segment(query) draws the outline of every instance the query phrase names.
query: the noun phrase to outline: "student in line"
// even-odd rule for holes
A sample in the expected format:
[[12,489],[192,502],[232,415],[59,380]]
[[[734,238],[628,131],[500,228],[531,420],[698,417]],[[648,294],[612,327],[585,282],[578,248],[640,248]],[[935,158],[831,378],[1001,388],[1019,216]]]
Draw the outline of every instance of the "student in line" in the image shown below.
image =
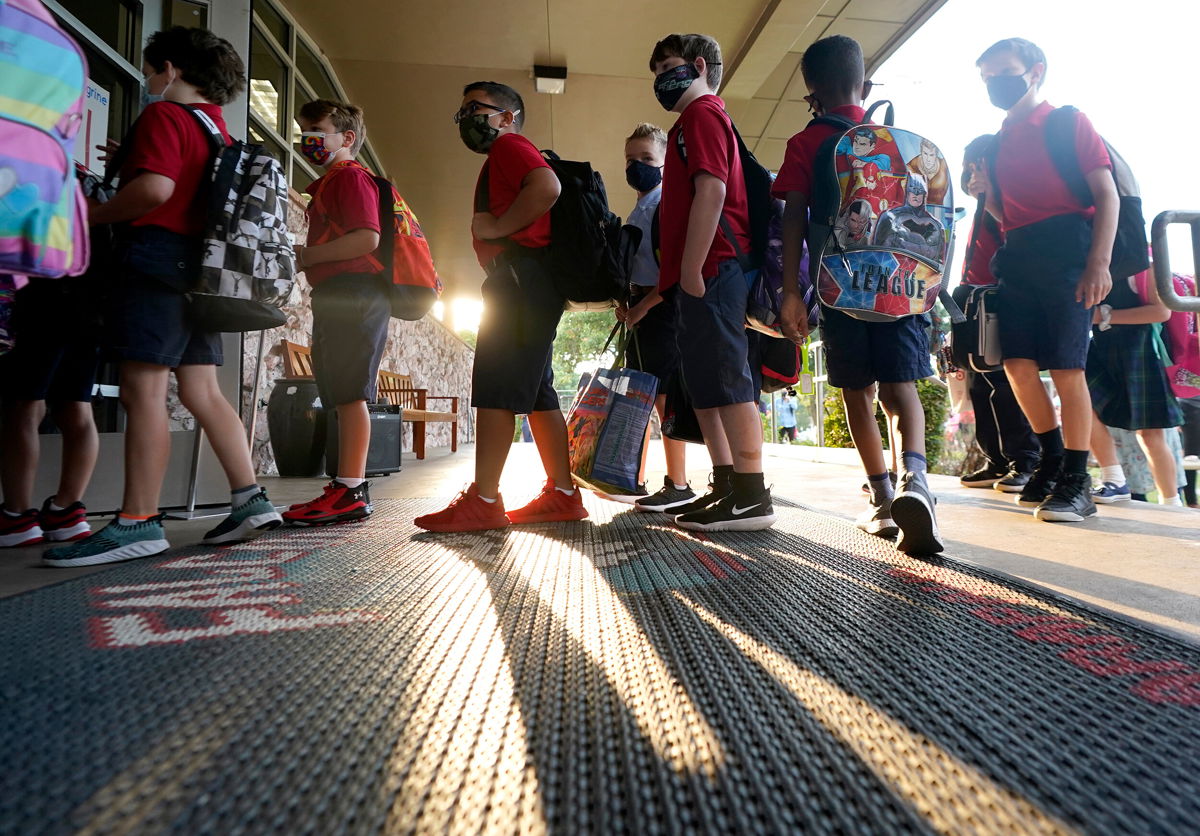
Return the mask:
[[654,93],[663,109],[680,114],[668,135],[660,213],[661,264],[658,290],[675,308],[681,367],[714,468],[713,483],[703,497],[672,509],[677,524],[690,530],[762,530],[776,521],[770,490],[765,485],[762,469],[762,427],[757,407],[758,396],[749,365],[745,323],[746,281],[736,255],[750,250],[747,192],[733,124],[716,94],[723,76],[720,45],[709,36],[694,34],[672,34],[655,44],[649,64],[654,77]]
[[297,268],[303,271],[312,289],[313,332],[312,337],[313,370],[323,407],[336,413],[338,432],[337,473],[318,498],[290,507],[282,517],[295,525],[318,525],[363,519],[373,512],[365,471],[371,431],[367,404],[375,399],[380,362],[387,341],[390,307],[382,274],[384,263],[373,255],[380,243],[380,195],[370,172],[355,159],[366,138],[363,110],[352,104],[322,99],[305,103],[296,118],[301,130],[301,153],[324,174],[305,189],[313,197],[307,208],[309,245],[296,248]]
[[[985,187],[988,211],[1000,220],[1006,236],[991,265],[1000,283],[996,308],[1004,367],[1024,413],[1042,445],[1042,460],[1018,496],[1018,504],[1035,508],[1035,519],[1075,523],[1096,514],[1087,462],[1092,424],[1092,405],[1085,373],[1094,308],[1101,303],[1114,284],[1109,272],[1117,221],[1118,199],[1107,148],[1087,117],[1079,113],[1076,128],[1075,151],[1095,206],[1083,206],[1056,169],[1047,146],[1046,119],[1054,109],[1039,93],[1048,69],[1044,51],[1026,39],[1012,38],[993,43],[976,61],[991,102],[1006,113]],[[1061,402],[1062,425],[1038,373],[1048,369]]]
[[[488,156],[480,172],[471,229],[476,255],[487,276],[483,285],[484,313],[479,330],[472,377],[472,405],[478,409],[475,479],[446,509],[416,518],[416,526],[434,532],[456,532],[502,528],[512,523],[580,520],[588,515],[570,472],[565,420],[553,385],[552,348],[565,300],[551,279],[544,260],[552,238],[550,211],[561,191],[559,180],[535,146],[521,132],[526,118],[524,100],[513,88],[494,82],[476,82],[464,88],[462,102],[454,117],[462,141],[470,151]],[[498,485],[515,432],[516,415],[526,415],[548,479],[539,494],[525,506],[506,513]]]
[[209,133],[189,107],[204,112],[229,140],[221,109],[245,88],[244,64],[230,43],[207,30],[177,26],[151,35],[142,54],[146,106],[127,138],[119,189],[111,201],[90,207],[90,224],[119,224],[115,257],[122,270],[110,292],[105,319],[107,352],[119,362],[121,402],[126,411],[124,495],[120,512],[105,528],[70,546],[47,550],[42,560],[49,566],[68,567],[110,563],[159,554],[169,548],[159,511],[159,497],[171,452],[166,405],[169,375],[175,371],[180,399],[202,428],[230,483],[232,513],[203,537],[206,545],[246,541],[280,525],[282,520],[257,482],[241,418],[220,391],[215,368],[223,363],[221,333],[201,330],[189,319],[186,295],[199,265],[212,152]]
[[[858,528],[882,538],[898,535],[897,548],[909,554],[928,555],[944,550],[935,515],[935,500],[926,481],[925,416],[914,382],[932,374],[929,359],[926,315],[904,317],[891,322],[867,322],[825,306],[821,324],[830,384],[841,389],[851,435],[868,478],[869,506],[857,519]],[[776,197],[785,199],[783,269],[785,279],[781,323],[785,336],[802,343],[810,328],[796,278],[809,222],[809,200],[813,196],[817,155],[824,142],[840,129],[817,121],[791,138],[773,190]],[[816,115],[837,114],[861,123],[867,114],[861,105],[869,91],[861,48],[851,37],[833,36],[812,43],[801,59],[801,70],[810,94],[805,98]],[[890,419],[896,415],[903,473],[894,488],[889,475],[875,415],[875,391]]]

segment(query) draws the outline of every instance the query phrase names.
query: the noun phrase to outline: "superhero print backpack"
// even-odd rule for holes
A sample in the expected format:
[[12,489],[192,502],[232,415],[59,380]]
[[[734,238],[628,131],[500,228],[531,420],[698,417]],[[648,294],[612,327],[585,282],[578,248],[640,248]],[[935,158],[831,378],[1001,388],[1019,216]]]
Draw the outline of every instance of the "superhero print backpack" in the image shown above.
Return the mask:
[[[865,321],[889,321],[930,312],[944,288],[944,273],[952,257],[954,212],[952,184],[946,160],[936,144],[914,133],[892,127],[894,111],[890,101],[874,104],[861,124],[835,114],[818,117],[815,122],[835,127],[839,130],[823,142],[816,156],[808,238],[811,276],[821,303]],[[884,125],[869,124],[874,109],[887,104]]]

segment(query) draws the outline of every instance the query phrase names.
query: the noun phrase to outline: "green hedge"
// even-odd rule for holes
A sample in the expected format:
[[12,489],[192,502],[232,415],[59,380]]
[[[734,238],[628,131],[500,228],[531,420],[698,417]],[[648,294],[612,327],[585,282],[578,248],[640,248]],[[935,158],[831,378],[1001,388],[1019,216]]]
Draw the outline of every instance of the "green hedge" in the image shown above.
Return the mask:
[[[917,381],[917,391],[925,411],[926,425],[925,437],[926,453],[931,471],[939,472],[944,449],[944,431],[949,409],[949,396],[945,387],[927,380]],[[849,448],[854,446],[850,436],[840,389],[828,387],[824,405],[824,434],[826,446]],[[876,416],[886,450],[888,436],[885,416],[882,409],[877,406]]]

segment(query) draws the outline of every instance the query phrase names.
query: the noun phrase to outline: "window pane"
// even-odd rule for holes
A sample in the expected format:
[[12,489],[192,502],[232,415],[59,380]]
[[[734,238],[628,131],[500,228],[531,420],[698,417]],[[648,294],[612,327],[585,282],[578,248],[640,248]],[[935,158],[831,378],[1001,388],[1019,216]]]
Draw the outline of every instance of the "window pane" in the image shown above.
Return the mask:
[[297,38],[296,49],[296,65],[299,73],[316,93],[318,98],[338,100],[340,97],[321,57],[301,38]]
[[256,0],[253,4],[253,11],[260,17],[265,28],[285,50],[290,49],[290,27],[286,21],[275,9],[271,3],[260,0]]
[[133,0],[60,0],[61,6],[76,18],[98,38],[135,66],[140,66],[140,16],[136,12]]
[[298,158],[294,158],[292,169],[292,174],[289,186],[294,190],[302,194],[307,186],[314,182],[317,178],[308,168],[306,164]]
[[283,164],[286,170],[290,157],[290,152],[281,145],[272,137],[266,132],[260,129],[253,119],[249,123],[248,128],[248,132],[253,141],[262,145],[278,160]]
[[376,174],[383,175],[384,171],[377,158],[368,146],[364,144],[358,156],[359,160]]
[[266,42],[256,27],[252,32],[250,64],[250,104],[252,111],[260,117],[264,123],[281,135],[288,135],[285,123],[285,98],[287,86],[287,68]]
[[172,0],[167,10],[169,25],[178,25],[190,28],[208,28],[208,5],[193,0]]
[[300,128],[297,120],[300,110],[304,104],[319,98],[302,83],[298,80],[295,87],[295,100],[293,104],[293,111],[292,130],[290,140],[293,144],[299,144],[301,139],[300,134]]

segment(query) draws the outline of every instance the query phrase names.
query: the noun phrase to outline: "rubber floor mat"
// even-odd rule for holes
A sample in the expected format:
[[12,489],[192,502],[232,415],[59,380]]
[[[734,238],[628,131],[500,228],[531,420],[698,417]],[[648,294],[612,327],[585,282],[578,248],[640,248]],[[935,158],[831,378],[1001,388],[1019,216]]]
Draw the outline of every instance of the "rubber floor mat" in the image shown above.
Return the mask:
[[459,535],[420,534],[410,521],[444,500],[382,500],[367,524],[274,532],[251,544],[218,550],[180,550],[0,601],[0,831],[7,834],[676,833],[987,833],[1195,834],[1200,817],[1200,653],[1198,647],[949,559],[912,560],[839,520],[779,503],[779,525],[767,533],[697,536],[674,528],[668,519],[589,497],[590,520]]

